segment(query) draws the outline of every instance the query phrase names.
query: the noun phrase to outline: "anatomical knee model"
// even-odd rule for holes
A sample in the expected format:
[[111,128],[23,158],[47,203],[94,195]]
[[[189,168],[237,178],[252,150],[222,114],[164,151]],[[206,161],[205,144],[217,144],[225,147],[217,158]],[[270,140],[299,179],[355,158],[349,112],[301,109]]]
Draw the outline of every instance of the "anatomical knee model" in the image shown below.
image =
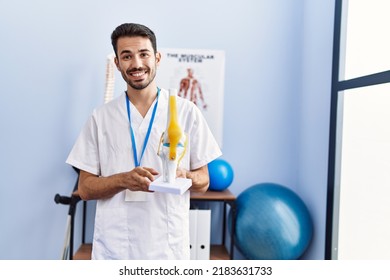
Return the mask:
[[164,133],[162,134],[158,151],[158,155],[162,158],[163,164],[163,182],[173,183],[175,181],[177,168],[186,151],[187,141],[187,137],[182,130],[178,121],[178,117],[176,100],[177,96],[177,89],[169,89],[169,95],[168,116],[167,127]]

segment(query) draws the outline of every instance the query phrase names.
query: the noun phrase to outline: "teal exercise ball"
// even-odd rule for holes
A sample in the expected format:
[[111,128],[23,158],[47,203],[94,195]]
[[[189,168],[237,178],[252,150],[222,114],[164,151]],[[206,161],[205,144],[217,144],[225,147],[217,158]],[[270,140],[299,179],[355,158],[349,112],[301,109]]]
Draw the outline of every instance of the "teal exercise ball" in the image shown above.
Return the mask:
[[[235,237],[236,245],[240,251],[247,259],[266,260],[292,260],[300,258],[309,245],[313,235],[313,226],[310,214],[307,207],[297,194],[288,188],[279,184],[269,183],[262,183],[253,186],[245,190],[237,197],[236,204],[235,227]],[[230,219],[233,219],[231,213],[229,213]],[[231,220],[228,222],[231,226]]]
[[233,180],[234,175],[233,170],[231,166],[226,160],[220,159],[216,159],[209,163],[208,166],[210,183],[209,186],[209,190],[216,191],[222,191],[229,187],[231,184]]

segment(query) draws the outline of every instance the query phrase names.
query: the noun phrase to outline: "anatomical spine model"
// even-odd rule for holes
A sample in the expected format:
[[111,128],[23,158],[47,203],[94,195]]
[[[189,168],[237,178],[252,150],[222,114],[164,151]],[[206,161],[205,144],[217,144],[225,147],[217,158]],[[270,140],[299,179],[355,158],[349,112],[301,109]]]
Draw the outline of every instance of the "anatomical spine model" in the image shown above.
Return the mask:
[[163,164],[163,182],[173,183],[175,181],[177,168],[186,151],[187,141],[187,137],[181,128],[178,120],[177,103],[177,89],[169,89],[168,115],[167,126],[161,137],[159,146],[158,151],[158,155],[162,158]]

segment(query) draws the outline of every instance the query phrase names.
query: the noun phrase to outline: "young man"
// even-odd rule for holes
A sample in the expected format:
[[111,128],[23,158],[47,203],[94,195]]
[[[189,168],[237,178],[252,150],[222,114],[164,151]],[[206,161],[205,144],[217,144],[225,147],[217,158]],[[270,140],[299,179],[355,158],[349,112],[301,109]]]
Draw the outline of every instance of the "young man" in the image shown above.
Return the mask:
[[[127,91],[112,101],[95,110],[80,134],[66,162],[80,170],[78,189],[82,200],[97,200],[92,257],[94,259],[189,259],[189,191],[181,195],[148,191],[149,184],[162,173],[162,160],[157,156],[158,143],[167,123],[168,91],[157,87],[155,80],[156,71],[161,59],[161,54],[157,51],[155,34],[148,27],[138,24],[126,23],[116,27],[111,36],[112,44],[116,55],[115,63],[127,85]],[[192,180],[190,191],[206,192],[209,182],[207,164],[222,154],[198,108],[188,100],[178,98],[177,103],[179,120],[183,130],[189,136],[187,151],[177,172],[177,177],[185,177]]]

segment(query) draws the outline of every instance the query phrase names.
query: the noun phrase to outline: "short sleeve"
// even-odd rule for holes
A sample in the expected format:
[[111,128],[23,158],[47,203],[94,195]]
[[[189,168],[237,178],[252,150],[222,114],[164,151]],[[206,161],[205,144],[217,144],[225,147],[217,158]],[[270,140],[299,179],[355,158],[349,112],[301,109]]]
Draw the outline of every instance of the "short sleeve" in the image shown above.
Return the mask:
[[189,133],[190,139],[190,169],[193,170],[201,167],[207,164],[222,155],[220,148],[207,123],[203,115],[197,107],[193,105],[193,124]]
[[74,167],[88,172],[99,176],[101,172],[100,167],[99,153],[98,138],[98,129],[97,125],[95,112],[88,120],[84,126],[73,147],[66,161],[66,162]]

